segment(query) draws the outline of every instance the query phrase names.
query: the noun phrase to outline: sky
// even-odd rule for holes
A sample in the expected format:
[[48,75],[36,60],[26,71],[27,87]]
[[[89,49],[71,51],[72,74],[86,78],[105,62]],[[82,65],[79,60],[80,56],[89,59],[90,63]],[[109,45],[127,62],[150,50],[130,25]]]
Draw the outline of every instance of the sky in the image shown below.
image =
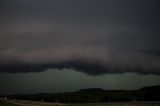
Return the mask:
[[89,88],[120,89],[137,89],[144,86],[153,85],[160,85],[160,6],[160,0],[0,0],[0,86],[0,94],[32,93],[45,92],[57,92],[72,91],[84,88]]

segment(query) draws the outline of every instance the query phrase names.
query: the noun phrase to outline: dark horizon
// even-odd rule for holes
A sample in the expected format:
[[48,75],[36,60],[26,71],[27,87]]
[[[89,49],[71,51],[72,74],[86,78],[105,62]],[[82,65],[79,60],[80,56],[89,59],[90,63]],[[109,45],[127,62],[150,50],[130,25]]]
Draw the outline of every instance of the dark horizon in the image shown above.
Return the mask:
[[32,101],[36,101],[46,103],[44,102],[61,103],[112,103],[120,102],[123,103],[138,103],[136,102],[143,103],[159,103],[160,99],[160,86],[147,86],[149,87],[144,87],[140,89],[134,90],[106,90],[99,88],[95,88],[81,89],[77,91],[56,93],[43,93],[33,94],[11,95],[1,97],[4,98],[4,97],[10,100],[14,100],[19,101],[26,100],[31,102]]
[[160,85],[154,85],[150,86],[145,86],[135,89],[129,89],[131,90],[125,89],[109,89],[97,88],[99,87],[95,88],[83,88],[71,91],[59,92],[44,92],[30,93],[31,94],[26,93],[18,94],[19,93],[13,94],[0,95],[0,97],[8,96],[21,95],[32,95],[45,94],[43,95],[48,94],[56,94],[71,93],[85,91],[93,91],[91,90],[100,91],[123,91],[121,92],[126,91],[134,91],[143,90],[145,88],[152,88],[150,87],[154,88],[159,87],[160,89]]

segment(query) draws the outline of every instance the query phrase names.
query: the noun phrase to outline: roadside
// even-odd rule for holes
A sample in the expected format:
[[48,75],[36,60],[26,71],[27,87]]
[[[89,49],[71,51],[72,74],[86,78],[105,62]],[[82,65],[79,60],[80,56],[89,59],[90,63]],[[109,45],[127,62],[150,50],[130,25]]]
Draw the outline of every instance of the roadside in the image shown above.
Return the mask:
[[18,105],[11,103],[1,100],[0,101],[0,106],[21,106],[19,105]]

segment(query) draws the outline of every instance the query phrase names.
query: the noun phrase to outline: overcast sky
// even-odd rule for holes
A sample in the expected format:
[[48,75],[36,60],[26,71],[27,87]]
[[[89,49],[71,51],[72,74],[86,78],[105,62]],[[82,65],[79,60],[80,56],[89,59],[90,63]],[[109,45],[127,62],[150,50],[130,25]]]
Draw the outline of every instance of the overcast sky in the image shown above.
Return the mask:
[[[7,73],[5,74],[0,74],[2,76],[15,75],[17,73],[27,75],[33,72],[32,74],[43,74],[46,70],[51,69],[54,73],[57,69],[60,71],[65,70],[73,70],[86,75],[93,78],[95,81],[97,76],[120,74],[131,72],[137,75],[150,75],[159,76],[160,72],[160,0],[0,0],[0,73]],[[5,84],[5,81],[0,82]],[[4,88],[6,89],[8,85]]]

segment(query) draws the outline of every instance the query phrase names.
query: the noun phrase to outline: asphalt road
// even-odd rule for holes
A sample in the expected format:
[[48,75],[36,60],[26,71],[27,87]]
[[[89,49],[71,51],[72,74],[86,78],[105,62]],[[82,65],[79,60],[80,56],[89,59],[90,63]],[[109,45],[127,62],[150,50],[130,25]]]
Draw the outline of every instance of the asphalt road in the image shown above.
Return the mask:
[[23,106],[160,106],[160,102],[141,102],[133,103],[127,102],[123,102],[119,103],[121,102],[117,103],[116,102],[114,103],[104,103],[100,104],[100,103],[95,104],[97,103],[91,104],[66,104],[56,103],[42,102],[29,101],[15,100],[7,100],[7,102],[18,105]]
[[18,105],[23,106],[57,106],[62,105],[64,104],[53,103],[41,102],[27,101],[13,100],[7,100],[7,102]]

